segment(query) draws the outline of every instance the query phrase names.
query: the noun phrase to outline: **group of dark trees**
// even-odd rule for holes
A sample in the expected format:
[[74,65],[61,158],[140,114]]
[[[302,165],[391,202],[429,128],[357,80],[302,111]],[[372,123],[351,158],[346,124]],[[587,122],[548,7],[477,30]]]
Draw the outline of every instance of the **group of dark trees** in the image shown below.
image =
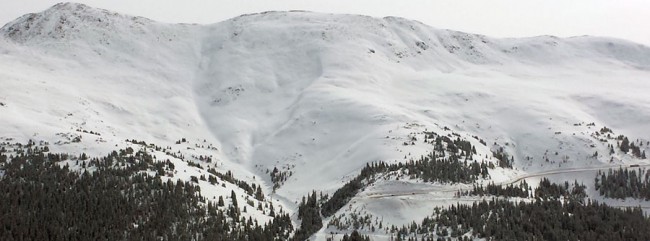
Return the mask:
[[444,136],[438,135],[433,132],[425,132],[424,143],[431,143],[434,147],[434,151],[436,151],[444,156],[446,150],[450,155],[454,155],[460,157],[460,159],[472,160],[473,154],[477,154],[475,147],[471,145],[470,141],[460,139],[458,135],[455,140],[450,137],[452,136]]
[[467,191],[463,192],[459,191],[456,196],[465,196],[469,195],[476,196],[488,196],[486,195],[498,196],[513,197],[528,198],[532,193],[531,187],[527,183],[525,180],[517,185],[513,184],[509,184],[505,186],[499,185],[493,184],[495,183],[490,183],[485,186],[475,184],[471,191]]
[[[231,171],[227,171],[225,174],[218,172],[214,168],[210,168],[206,171],[211,174],[218,177],[227,182],[233,183],[245,191],[248,195],[253,196],[260,201],[264,201],[264,197],[265,198],[260,185],[252,184],[252,185],[247,182],[235,178]],[[214,179],[209,179],[215,181],[210,181],[212,184],[217,182],[216,178]]]
[[[356,230],[349,234],[351,235],[345,234],[344,234],[341,240],[342,241],[370,241],[371,239],[366,235],[362,235]],[[333,241],[333,239],[331,238],[326,239],[329,241]]]
[[548,198],[556,200],[561,199],[571,199],[579,202],[587,197],[585,190],[586,186],[574,182],[572,185],[567,182],[560,184],[551,183],[549,179],[543,178],[534,192],[525,180],[516,185],[514,184],[509,184],[504,186],[491,183],[484,187],[481,185],[474,185],[472,190],[463,192],[459,191],[456,196],[464,196],[471,195],[484,196],[488,195],[504,197],[535,198]]
[[650,200],[650,171],[643,169],[631,169],[631,170],[620,168],[617,170],[610,169],[607,173],[599,171],[595,179],[595,187],[599,192],[602,195],[606,197],[623,199],[629,197]]
[[[269,173],[273,184],[273,189],[274,191],[278,189],[293,173],[294,172],[286,170],[280,171],[277,167],[273,167],[275,168]],[[267,168],[267,172],[269,172],[268,170]]]
[[558,184],[552,183],[548,178],[543,178],[534,192],[536,198],[541,199],[559,200],[561,198],[565,200],[570,200],[574,201],[578,203],[582,203],[587,196],[586,193],[586,186],[575,181],[572,185],[565,181],[563,184]]
[[346,210],[347,212],[332,216],[327,224],[327,227],[333,227],[339,230],[351,230],[349,229],[358,230],[367,230],[373,232],[379,229],[383,229],[383,220],[376,217],[362,209],[357,209],[353,210]]
[[[650,222],[641,209],[637,208],[620,209],[590,201],[584,204],[569,200],[564,202],[557,200],[538,200],[531,203],[523,202],[516,203],[505,200],[494,199],[490,201],[483,201],[469,205],[458,205],[442,210],[433,217],[423,221],[415,232],[434,234],[445,236],[444,230],[448,230],[448,237],[457,237],[468,232],[474,237],[483,238],[490,240],[649,240],[650,232],[647,228]],[[404,233],[403,238],[409,235]]]
[[471,183],[481,178],[489,178],[488,165],[485,161],[480,163],[476,161],[459,160],[457,155],[452,155],[447,158],[436,158],[436,151],[432,151],[429,155],[423,156],[418,160],[415,161],[411,160],[405,163],[388,164],[385,168],[380,165],[376,168],[376,172],[388,172],[400,170],[407,173],[412,178],[421,179],[426,182],[455,183]]
[[368,179],[377,173],[376,170],[378,165],[386,165],[382,162],[378,164],[375,163],[371,164],[367,164],[361,171],[359,175],[335,191],[330,198],[323,203],[321,207],[321,212],[323,216],[328,217],[332,215],[349,202],[351,198],[355,196],[364,186],[364,181]]
[[[322,200],[327,198],[327,196],[321,196],[319,201],[317,198],[316,192],[312,192],[308,197],[303,197],[298,209],[298,217],[301,221],[301,225],[297,230],[292,240],[299,241],[307,240],[312,235],[318,231],[323,227],[321,212]],[[349,234],[344,234],[341,240],[344,241],[368,241],[370,240],[369,236],[360,234],[357,230],[353,230],[353,232]],[[327,241],[333,241],[334,237],[328,237]]]
[[495,157],[498,161],[498,166],[504,168],[512,168],[512,167],[514,163],[514,157],[510,156],[506,153],[502,147],[496,150],[498,151],[493,151],[493,157]]
[[646,159],[646,154],[644,149],[642,152],[641,147],[643,146],[643,142],[639,141],[635,146],[635,143],[630,141],[627,137],[621,135],[617,138],[621,141],[619,145],[620,150],[624,153],[632,152],[630,153],[635,157],[642,159]]
[[[574,184],[570,189],[568,183],[561,185],[546,182],[544,179],[534,191],[538,197],[531,201],[514,202],[503,199],[484,200],[470,205],[458,204],[445,209],[436,208],[433,215],[424,219],[420,224],[414,223],[398,228],[393,227],[391,231],[394,235],[394,240],[445,240],[449,238],[457,238],[461,240],[470,240],[476,238],[483,238],[487,240],[650,240],[650,219],[644,215],[640,208],[619,209],[595,202],[580,200],[576,197],[585,197],[584,186]],[[561,193],[573,198],[559,199]]]
[[[454,133],[457,139],[452,139],[453,135],[445,136],[439,135],[433,132],[425,132],[425,137],[424,142],[434,144],[434,152],[443,157],[444,157],[446,152],[455,159],[473,160],[473,155],[477,153],[476,148],[469,141],[461,139],[459,135]],[[493,157],[497,159],[497,166],[504,168],[511,168],[514,163],[514,158],[506,153],[502,146],[495,151],[493,151]],[[475,139],[479,140],[481,144],[486,145],[485,141],[474,136]]]
[[79,169],[81,164],[73,168],[62,162],[72,155],[44,153],[42,148],[35,147],[16,151],[9,157],[6,152],[0,153],[0,224],[0,240],[287,240],[294,231],[289,214],[278,212],[271,221],[264,223],[242,217],[236,207],[224,207],[223,201],[216,203],[206,200],[200,193],[200,188],[191,182],[163,180],[159,174],[160,169],[174,168],[165,162],[154,162],[152,156],[146,153],[129,150],[116,151],[103,158],[92,158],[81,162],[87,167]]
[[320,206],[318,202],[316,192],[311,192],[313,193],[307,196],[308,197],[303,197],[298,209],[298,216],[301,221],[300,228],[296,230],[293,240],[298,241],[302,241],[308,239],[311,235],[315,233],[322,228],[323,224],[320,212]]
[[622,139],[621,144],[619,147],[623,153],[628,153],[629,151],[633,152],[631,154],[636,157],[642,159],[646,159],[645,151],[641,151],[641,147],[643,146],[643,142],[638,142],[635,146],[634,142],[628,141],[627,137],[623,137],[623,141]]

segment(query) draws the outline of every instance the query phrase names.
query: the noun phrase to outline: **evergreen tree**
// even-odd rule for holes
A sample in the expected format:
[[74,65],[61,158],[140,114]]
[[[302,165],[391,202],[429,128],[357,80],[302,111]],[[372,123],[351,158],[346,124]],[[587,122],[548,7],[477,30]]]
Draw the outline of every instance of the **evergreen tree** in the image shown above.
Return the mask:
[[627,153],[629,151],[630,145],[629,141],[627,137],[624,137],[620,145],[620,149],[623,153]]
[[217,205],[220,207],[226,206],[225,205],[225,204],[222,196],[219,196],[218,203]]
[[231,189],[231,196],[232,204],[234,207],[238,207],[237,199],[236,194],[233,189],[232,191]]

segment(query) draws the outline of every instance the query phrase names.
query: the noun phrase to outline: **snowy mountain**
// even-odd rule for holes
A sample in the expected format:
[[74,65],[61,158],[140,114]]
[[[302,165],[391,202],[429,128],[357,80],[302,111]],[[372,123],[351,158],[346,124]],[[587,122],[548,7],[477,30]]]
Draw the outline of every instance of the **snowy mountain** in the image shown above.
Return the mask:
[[[276,186],[274,202],[293,213],[300,198],[313,190],[331,193],[355,176],[367,163],[405,161],[426,155],[433,147],[421,143],[426,131],[465,139],[478,149],[473,159],[497,163],[492,153],[501,148],[514,159],[513,169],[496,167],[486,181],[509,182],[514,178],[546,171],[556,176],[556,171],[649,163],[637,156],[617,150],[610,154],[610,145],[617,146],[619,134],[641,144],[650,139],[650,47],[623,40],[588,36],[565,38],[543,36],[519,39],[502,39],[430,27],[419,22],[393,17],[382,18],[294,11],[249,14],[211,25],[168,24],[71,3],[60,3],[43,12],[25,15],[0,28],[0,137],[5,140],[50,142],[52,150],[79,154],[106,155],[115,149],[133,145],[131,139],[166,147],[187,157],[177,163],[192,161],[225,172],[230,169],[237,178],[262,185],[265,193],[272,194],[274,184],[268,172],[276,168],[287,177]],[[437,201],[430,188],[440,188],[448,197],[459,185],[432,185],[416,181],[390,180],[373,185],[357,196],[350,209],[358,208],[399,225],[430,215],[431,206],[457,203],[449,200]],[[393,193],[397,190],[425,190],[428,195],[374,199],[363,196]],[[593,175],[570,173],[562,177],[593,181]],[[604,126],[614,131],[609,139],[599,134]],[[231,188],[221,190],[217,185],[214,192],[228,195]],[[209,156],[213,162],[207,163],[198,156]],[[316,236],[323,239],[329,230]],[[199,168],[190,172],[206,173]]]

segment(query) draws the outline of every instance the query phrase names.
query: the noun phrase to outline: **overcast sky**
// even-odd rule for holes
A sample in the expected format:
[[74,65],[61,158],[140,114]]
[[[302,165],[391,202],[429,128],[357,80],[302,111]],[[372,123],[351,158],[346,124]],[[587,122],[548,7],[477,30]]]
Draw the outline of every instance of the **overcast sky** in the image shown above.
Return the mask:
[[[181,1],[157,0],[80,0],[76,2],[127,14],[141,16],[160,21],[176,23],[216,23],[242,14],[272,10],[307,10],[321,12],[361,14],[379,17],[388,16],[397,16],[420,21],[434,27],[488,35],[496,37],[520,37],[542,35],[554,35],[563,37],[584,35],[609,36],[631,40],[650,46],[650,0],[468,0],[408,0],[404,1],[390,0],[319,0],[185,0]],[[26,13],[42,11],[60,1],[42,0],[0,0],[0,26]]]

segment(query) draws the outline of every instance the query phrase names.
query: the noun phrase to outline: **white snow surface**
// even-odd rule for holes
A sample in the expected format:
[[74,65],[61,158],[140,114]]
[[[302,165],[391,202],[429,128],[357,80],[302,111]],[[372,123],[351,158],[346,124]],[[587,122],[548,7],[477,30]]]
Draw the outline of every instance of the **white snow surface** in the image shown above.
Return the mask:
[[[513,171],[493,170],[493,180],[506,180],[518,174],[570,167],[576,168],[639,161],[623,153],[608,154],[607,143],[599,142],[591,134],[605,126],[633,140],[650,138],[650,48],[627,40],[587,36],[568,38],[545,36],[517,39],[503,39],[434,28],[418,22],[394,17],[376,18],[364,16],[300,12],[267,12],[240,16],[223,22],[207,25],[168,24],[71,3],[61,3],[43,12],[23,16],[0,28],[0,136],[21,141],[32,139],[57,143],[52,150],[103,155],[125,144],[125,139],[136,139],[163,146],[173,146],[185,152],[212,156],[220,171],[232,170],[238,178],[262,184],[270,194],[272,184],[266,169],[285,168],[293,173],[273,197],[291,209],[294,203],[312,190],[331,192],[356,175],[367,162],[415,159],[432,148],[422,145],[402,146],[408,135],[426,130],[445,133],[444,127],[467,138],[479,149],[478,157],[484,159],[494,145],[504,147],[517,160]],[[362,202],[369,207],[390,207],[397,222],[407,222],[404,217],[432,206],[426,200],[402,197],[393,201]],[[81,143],[66,143],[65,135],[83,135]],[[77,129],[98,132],[101,136],[79,133]],[[472,139],[474,135],[486,141],[487,147]],[[182,138],[187,138],[188,144],[175,145]],[[215,148],[195,148],[198,144]],[[590,158],[595,150],[599,158]]]

